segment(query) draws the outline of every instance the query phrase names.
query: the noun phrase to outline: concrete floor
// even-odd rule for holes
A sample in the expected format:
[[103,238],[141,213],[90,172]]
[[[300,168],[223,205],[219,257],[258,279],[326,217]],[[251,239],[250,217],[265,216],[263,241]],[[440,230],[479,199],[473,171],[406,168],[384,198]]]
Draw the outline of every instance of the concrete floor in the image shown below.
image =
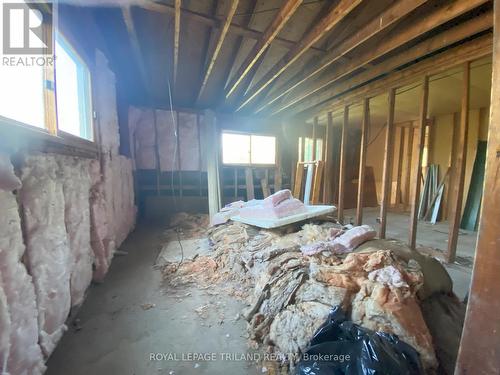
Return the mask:
[[[477,232],[462,230],[462,228],[459,232],[457,248],[457,258],[454,264],[442,263],[448,271],[453,281],[455,294],[462,300],[469,290],[477,236]],[[434,249],[444,253],[447,249],[449,228],[447,222],[439,222],[433,225],[427,222],[419,221],[417,229],[417,247],[424,247]],[[387,222],[386,237],[408,242],[408,231],[410,219],[409,213],[397,212],[389,212]],[[380,226],[376,219],[379,217],[379,208],[365,208],[363,212],[363,223],[370,225],[378,230]],[[346,220],[352,220],[354,223],[355,214],[355,210],[346,210],[345,214]]]
[[[71,325],[48,362],[48,375],[121,375],[196,374],[262,374],[262,367],[253,361],[241,361],[241,355],[250,353],[247,346],[245,323],[243,319],[235,319],[244,306],[238,301],[223,294],[213,295],[210,290],[201,290],[193,285],[173,290],[162,285],[161,271],[153,267],[162,242],[162,229],[148,224],[138,227],[119,249],[129,253],[124,256],[115,256],[110,270],[103,284],[91,286],[86,300],[75,316],[81,329],[76,329],[75,324]],[[199,354],[216,353],[217,361],[186,358]],[[207,318],[201,318],[194,310],[207,304]],[[164,353],[166,360],[149,360],[152,353]],[[234,357],[219,360],[226,353],[231,353]],[[155,304],[151,309],[143,309],[143,304]]]
[[[221,293],[214,295],[214,291],[193,286],[186,286],[173,290],[162,285],[161,272],[153,267],[164,241],[161,227],[141,224],[122,246],[120,250],[127,252],[126,256],[116,256],[104,283],[92,286],[83,305],[75,315],[76,321],[70,327],[48,362],[48,375],[106,375],[195,374],[263,374],[261,365],[234,357],[230,360],[219,360],[222,353],[230,353],[238,357],[251,353],[247,346],[245,322],[236,318],[244,306],[238,301]],[[474,232],[461,231],[457,254],[458,263],[446,266],[454,281],[454,289],[459,298],[463,298],[469,287],[476,237]],[[446,249],[448,228],[446,222],[435,225],[419,223],[417,238],[418,245],[442,250]],[[387,237],[407,241],[409,214],[389,212]],[[364,211],[364,222],[377,228],[378,209],[369,209]],[[200,353],[216,353],[217,360],[182,360],[184,356]],[[194,310],[208,304],[206,319],[201,317]],[[166,354],[166,360],[150,360],[150,356],[155,353]],[[354,210],[348,210],[345,217],[354,216]],[[151,309],[144,309],[143,304],[155,304]]]

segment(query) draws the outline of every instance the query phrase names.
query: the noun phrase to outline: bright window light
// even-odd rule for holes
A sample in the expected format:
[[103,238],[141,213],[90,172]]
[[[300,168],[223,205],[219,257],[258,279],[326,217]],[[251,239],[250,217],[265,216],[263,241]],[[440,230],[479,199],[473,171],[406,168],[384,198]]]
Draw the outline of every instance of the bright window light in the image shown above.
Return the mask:
[[267,165],[271,165],[275,164],[276,158],[276,138],[272,136],[265,136],[245,134],[240,134],[227,132],[223,132],[222,137],[223,164],[235,164],[252,165],[256,164]]
[[251,135],[251,164],[275,164],[276,145],[276,141],[275,137],[269,136],[263,136]]
[[246,135],[230,133],[222,133],[223,159],[223,164],[250,164],[250,136]]
[[60,130],[92,141],[91,110],[90,87],[90,75],[87,67],[73,49],[63,37],[58,34],[56,42],[56,70],[55,68],[56,82],[57,118],[59,131]]

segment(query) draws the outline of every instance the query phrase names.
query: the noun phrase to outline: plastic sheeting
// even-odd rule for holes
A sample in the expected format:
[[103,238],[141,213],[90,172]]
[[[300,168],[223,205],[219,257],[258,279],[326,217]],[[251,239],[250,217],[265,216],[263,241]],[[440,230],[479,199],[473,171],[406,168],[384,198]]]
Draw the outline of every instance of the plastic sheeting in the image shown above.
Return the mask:
[[156,154],[155,121],[156,127],[159,159],[160,171],[175,171],[179,170],[190,171],[207,170],[203,156],[200,161],[200,137],[198,124],[202,122],[202,115],[194,113],[145,109],[129,107],[129,133],[132,137],[131,144],[135,169],[156,169]]

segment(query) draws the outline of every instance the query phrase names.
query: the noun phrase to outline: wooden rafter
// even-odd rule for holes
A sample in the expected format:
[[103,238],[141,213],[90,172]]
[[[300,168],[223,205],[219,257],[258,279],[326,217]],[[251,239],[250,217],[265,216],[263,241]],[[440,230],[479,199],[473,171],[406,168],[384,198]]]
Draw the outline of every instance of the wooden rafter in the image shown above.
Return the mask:
[[351,63],[340,66],[332,76],[325,77],[303,89],[299,94],[276,110],[274,113],[279,113],[293,106],[330,85],[336,82],[340,79],[380,57],[411,41],[429,31],[473,9],[487,2],[487,0],[458,0],[445,7],[441,7],[436,9],[425,17],[418,18],[412,23],[404,23],[405,27],[400,30],[396,30],[381,43],[376,47],[362,51],[359,55],[352,59]]
[[174,28],[174,42],[173,65],[173,76],[174,88],[177,80],[178,62],[179,57],[180,35],[181,0],[175,0],[175,5]]
[[270,84],[277,78],[291,65],[305,53],[312,45],[318,41],[325,35],[346,16],[364,0],[340,0],[339,2],[331,6],[329,10],[315,26],[297,43],[295,47],[290,50],[278,63],[274,65],[272,69],[265,74],[263,78],[255,85],[245,97],[242,103],[237,110],[241,109],[249,103]]
[[[220,21],[214,18],[201,13],[196,12],[181,8],[181,15],[185,18],[213,28],[221,28]],[[258,40],[262,38],[263,34],[262,32],[246,27],[240,25],[235,23],[231,23],[229,32],[251,39]],[[137,4],[137,6],[150,11],[175,15],[175,8],[171,5],[152,2],[142,2]],[[297,42],[283,38],[277,36],[274,40],[275,43],[289,49],[293,48]],[[320,54],[324,54],[325,50],[321,48],[313,47],[310,49],[313,53]]]
[[[324,107],[324,111],[331,111],[336,102],[340,101],[340,95],[350,90],[354,87],[360,86],[384,74],[391,72],[397,68],[445,47],[449,46],[470,36],[491,28],[493,23],[493,16],[491,11],[490,11],[451,28],[435,36],[425,40],[406,50],[402,53],[389,58],[382,63],[375,66],[336,85],[332,88],[323,92],[293,108],[289,113],[294,114],[305,111],[301,117],[309,118],[313,113],[315,114]],[[412,77],[409,75],[405,75],[409,81]],[[375,80],[371,85],[377,85]],[[364,90],[362,87],[356,91]],[[336,105],[341,108],[343,104]],[[466,43],[468,46],[472,43]],[[401,75],[400,71],[397,75]],[[393,78],[385,78],[389,80]]]
[[360,30],[339,45],[331,49],[315,64],[311,67],[305,70],[304,74],[294,78],[284,84],[276,90],[278,94],[261,106],[256,112],[260,112],[297,87],[314,77],[349,52],[387,28],[389,26],[397,22],[428,0],[403,0],[395,3],[385,10],[379,15],[373,19]]
[[197,97],[197,101],[199,100],[208,82],[211,73],[215,65],[216,61],[221,49],[230,26],[231,22],[239,4],[239,0],[232,0],[231,4],[222,27],[219,31],[219,33],[215,47],[212,53],[205,71],[201,86]]
[[235,90],[259,59],[262,54],[268,47],[298,8],[302,1],[303,0],[286,0],[285,4],[280,9],[277,14],[265,31],[261,37],[250,51],[247,57],[234,76],[233,80],[229,83],[226,95],[227,99]]
[[360,156],[358,178],[358,185],[356,219],[357,226],[362,224],[364,201],[364,194],[365,178],[367,143],[369,125],[370,121],[370,117],[369,98],[365,98],[363,101],[363,109],[362,128],[361,133]]
[[131,9],[130,5],[122,8],[122,14],[124,22],[125,23],[130,40],[133,55],[139,70],[141,77],[142,82],[146,91],[149,92],[149,88],[150,84],[144,63],[143,57],[138,39],[136,30],[132,15]]

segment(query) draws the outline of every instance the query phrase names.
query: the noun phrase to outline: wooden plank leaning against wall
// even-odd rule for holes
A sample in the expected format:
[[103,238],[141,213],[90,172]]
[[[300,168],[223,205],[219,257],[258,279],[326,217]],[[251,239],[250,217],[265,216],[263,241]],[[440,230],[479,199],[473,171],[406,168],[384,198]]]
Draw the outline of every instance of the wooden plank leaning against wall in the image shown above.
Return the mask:
[[468,306],[457,361],[455,374],[459,375],[472,374],[476,375],[500,373],[500,313],[500,246],[500,181],[499,177],[500,165],[500,0],[494,0],[494,27],[492,85],[489,128],[488,133],[486,162],[481,215]]

